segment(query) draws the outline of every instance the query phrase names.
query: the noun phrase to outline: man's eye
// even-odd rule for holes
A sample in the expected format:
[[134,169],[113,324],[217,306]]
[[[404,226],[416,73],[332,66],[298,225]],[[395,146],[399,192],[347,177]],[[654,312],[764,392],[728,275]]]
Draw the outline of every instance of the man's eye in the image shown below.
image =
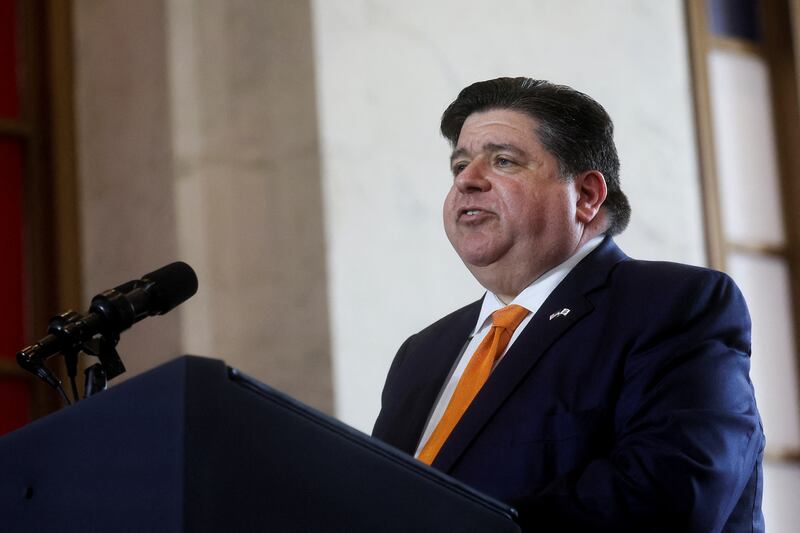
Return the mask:
[[507,167],[512,165],[515,163],[511,160],[503,157],[497,157],[495,161],[496,161],[496,165],[500,167]]
[[459,174],[467,167],[466,163],[455,163],[452,168],[452,172],[454,176]]

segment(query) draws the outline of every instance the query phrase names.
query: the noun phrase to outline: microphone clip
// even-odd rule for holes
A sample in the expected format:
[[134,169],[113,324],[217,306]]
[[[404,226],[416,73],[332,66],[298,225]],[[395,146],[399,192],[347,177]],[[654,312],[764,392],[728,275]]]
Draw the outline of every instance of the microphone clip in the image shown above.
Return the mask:
[[104,330],[87,339],[83,325],[87,321],[87,317],[73,310],[69,310],[50,319],[47,330],[48,336],[37,344],[28,347],[17,353],[17,360],[20,366],[34,374],[56,390],[68,404],[72,403],[63,389],[61,380],[45,365],[45,361],[60,352],[64,357],[66,372],[72,387],[72,395],[75,402],[80,400],[75,379],[77,375],[79,353],[97,357],[99,361],[85,370],[85,387],[84,398],[107,389],[107,381],[127,371],[116,349],[120,338],[119,333],[112,330]]
[[89,311],[84,315],[71,310],[54,317],[48,325],[48,334],[33,345],[27,347],[17,353],[17,361],[20,366],[45,381],[59,392],[67,403],[71,403],[63,389],[61,382],[44,364],[48,359],[60,353],[64,358],[75,401],[79,399],[76,382],[78,357],[81,352],[97,357],[99,361],[86,370],[86,394],[90,395],[105,389],[109,380],[125,372],[125,367],[116,349],[121,333],[146,317],[164,314],[194,295],[198,287],[197,277],[193,269],[185,263],[176,261],[139,278],[105,291],[92,298]]

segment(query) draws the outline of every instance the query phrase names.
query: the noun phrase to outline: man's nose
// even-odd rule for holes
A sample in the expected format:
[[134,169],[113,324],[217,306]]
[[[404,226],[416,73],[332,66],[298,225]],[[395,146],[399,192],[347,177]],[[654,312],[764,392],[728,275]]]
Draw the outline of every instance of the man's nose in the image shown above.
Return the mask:
[[455,184],[459,191],[463,193],[479,192],[488,191],[491,187],[491,183],[487,178],[485,165],[479,160],[472,160],[455,178]]

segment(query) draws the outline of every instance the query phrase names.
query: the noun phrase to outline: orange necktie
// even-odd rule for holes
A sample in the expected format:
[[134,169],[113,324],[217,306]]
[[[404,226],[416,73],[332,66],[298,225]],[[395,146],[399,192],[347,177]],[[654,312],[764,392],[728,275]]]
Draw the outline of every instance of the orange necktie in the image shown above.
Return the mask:
[[430,465],[462,416],[489,377],[496,361],[503,353],[509,342],[514,331],[529,312],[524,307],[517,305],[510,305],[496,311],[492,315],[492,324],[491,329],[475,351],[463,373],[444,413],[430,437],[420,453],[418,459],[425,463]]

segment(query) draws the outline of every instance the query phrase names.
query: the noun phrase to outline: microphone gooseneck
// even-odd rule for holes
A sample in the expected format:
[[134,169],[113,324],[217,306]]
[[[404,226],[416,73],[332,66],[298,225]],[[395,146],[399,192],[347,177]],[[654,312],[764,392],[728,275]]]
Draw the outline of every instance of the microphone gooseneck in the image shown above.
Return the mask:
[[50,323],[48,335],[17,353],[17,362],[22,368],[36,375],[63,394],[60,381],[44,364],[47,359],[59,353],[74,354],[80,350],[99,357],[105,378],[111,379],[125,370],[114,348],[119,338],[120,333],[146,317],[165,314],[194,295],[199,287],[195,271],[186,263],[174,262],[141,277],[103,292],[92,298],[89,310],[84,316],[71,310],[57,316]]

